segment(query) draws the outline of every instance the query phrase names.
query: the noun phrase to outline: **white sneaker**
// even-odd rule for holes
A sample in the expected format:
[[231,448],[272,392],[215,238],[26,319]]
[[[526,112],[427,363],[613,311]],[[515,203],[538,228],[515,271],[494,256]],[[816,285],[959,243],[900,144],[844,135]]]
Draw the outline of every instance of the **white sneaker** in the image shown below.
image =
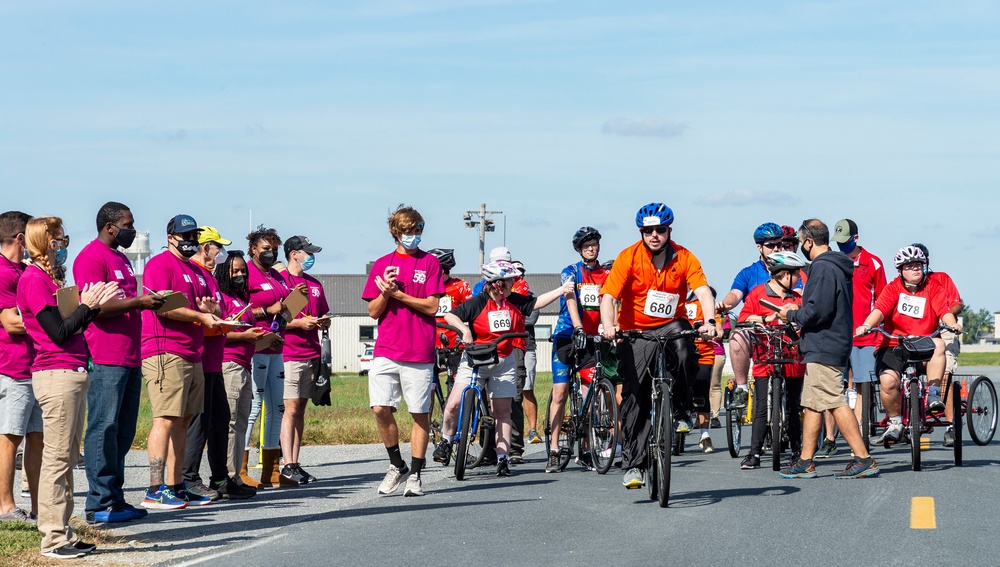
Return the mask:
[[378,494],[386,495],[395,492],[405,476],[410,472],[407,466],[402,469],[399,469],[391,464],[389,469],[378,488]]
[[704,437],[700,440],[699,445],[700,449],[705,453],[714,453],[715,450],[712,441],[710,437]]
[[900,439],[903,433],[904,429],[902,422],[889,422],[886,430],[878,441],[878,443],[883,443],[887,441],[891,443],[897,443]]
[[845,393],[848,405],[852,410],[856,408],[855,407],[857,402],[857,391],[854,389],[846,389]]
[[404,497],[419,496],[423,496],[422,483],[421,477],[418,475],[411,475],[407,478],[404,493]]

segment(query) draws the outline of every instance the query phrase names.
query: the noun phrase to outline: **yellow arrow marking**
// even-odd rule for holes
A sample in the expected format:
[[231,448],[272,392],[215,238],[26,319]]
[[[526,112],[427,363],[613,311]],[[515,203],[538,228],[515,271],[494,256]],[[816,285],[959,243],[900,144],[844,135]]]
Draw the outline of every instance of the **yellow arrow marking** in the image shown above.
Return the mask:
[[934,497],[913,497],[911,500],[911,510],[910,525],[911,529],[936,529],[936,521]]

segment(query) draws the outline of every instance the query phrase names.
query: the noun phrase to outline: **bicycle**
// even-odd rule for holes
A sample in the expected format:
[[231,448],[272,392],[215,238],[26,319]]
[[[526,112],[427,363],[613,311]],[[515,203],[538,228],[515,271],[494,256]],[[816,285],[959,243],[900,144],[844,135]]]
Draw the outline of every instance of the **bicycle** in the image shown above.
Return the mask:
[[499,360],[497,345],[504,340],[516,338],[528,338],[528,333],[504,333],[492,342],[471,345],[465,348],[465,356],[472,369],[472,377],[468,386],[463,389],[458,415],[458,426],[453,442],[456,446],[454,471],[457,480],[464,480],[466,468],[474,468],[482,464],[486,453],[485,449],[492,438],[496,423],[491,411],[487,384],[479,385],[479,371],[481,367],[497,364]]
[[745,406],[736,407],[732,405],[732,396],[736,386],[735,379],[731,377],[727,383],[724,398],[724,407],[726,411],[726,430],[729,453],[732,458],[737,458],[741,455],[744,426],[752,425],[752,420],[754,399],[753,388],[748,387],[747,392],[748,401]]
[[[611,468],[617,443],[618,419],[618,408],[614,384],[604,376],[602,357],[603,336],[586,336],[586,341],[593,345],[593,365],[582,360],[582,351],[574,350],[574,366],[571,372],[569,396],[565,408],[558,441],[560,470],[564,470],[573,456],[575,444],[577,448],[576,456],[583,456],[588,441],[594,470],[599,474],[606,474]],[[546,448],[550,448],[552,430],[550,422],[552,399],[550,394],[545,415],[544,430]],[[590,375],[590,385],[584,397],[582,393],[584,374]]]
[[[433,378],[430,412],[429,436],[431,442],[435,448],[440,444],[443,438],[443,414],[447,398],[439,378],[441,370],[445,372],[447,377],[448,394],[454,381],[454,375],[451,371],[451,366],[449,362],[456,354],[460,354],[462,350],[460,343],[453,347],[449,345],[446,333],[440,333],[439,337],[443,347],[436,347],[436,359],[435,372]],[[457,332],[457,329],[449,325],[438,322],[437,327]],[[446,461],[442,465],[447,467],[450,463]]]
[[[671,366],[676,367],[678,362],[675,353],[666,347],[668,342],[680,338],[687,338],[692,340],[700,334],[695,330],[684,330],[661,336],[647,334],[639,330],[618,331],[617,337],[630,340],[644,340],[657,342],[657,353],[655,361],[655,370],[652,374],[651,392],[652,402],[650,416],[652,428],[649,436],[646,469],[646,483],[650,499],[657,500],[660,507],[668,507],[671,457],[675,445],[683,446],[683,436],[675,432],[673,416],[673,405],[671,391],[674,381],[673,376],[667,372],[667,358],[671,359]],[[670,441],[666,440],[669,433]]]

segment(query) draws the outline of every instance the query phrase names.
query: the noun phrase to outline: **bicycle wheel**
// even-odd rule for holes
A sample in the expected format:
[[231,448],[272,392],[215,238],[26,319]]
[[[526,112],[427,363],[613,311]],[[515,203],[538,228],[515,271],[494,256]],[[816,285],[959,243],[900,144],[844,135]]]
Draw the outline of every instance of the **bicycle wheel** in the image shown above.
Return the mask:
[[990,379],[984,376],[980,376],[974,380],[968,392],[968,399],[966,405],[966,420],[968,424],[968,429],[971,439],[978,445],[983,446],[988,444],[994,436],[997,426],[997,395],[995,387]]
[[[573,454],[572,447],[573,438],[571,430],[573,426],[569,419],[568,413],[571,408],[567,407],[571,404],[565,404],[557,444],[559,455],[559,466],[560,470],[565,469],[569,462]],[[546,411],[544,425],[544,439],[546,451],[546,456],[551,449],[552,424],[550,422],[551,416],[552,396],[550,395],[546,407]]]
[[952,429],[955,437],[953,446],[954,452],[954,460],[955,466],[961,466],[963,458],[962,451],[962,432],[961,389],[960,383],[953,381],[951,389],[951,400],[953,411]]
[[855,389],[860,388],[861,418],[860,428],[861,428],[862,439],[866,452],[870,450],[871,418],[871,384],[867,382],[855,383]]
[[915,381],[910,384],[909,397],[909,427],[911,450],[911,463],[913,471],[921,471],[920,439],[922,426],[922,421],[920,407],[922,400],[920,394],[920,383]]
[[456,449],[454,469],[456,479],[463,481],[469,458],[469,448],[473,444],[474,418],[475,409],[478,402],[475,390],[469,389],[464,393],[460,408],[460,412],[462,415],[459,425],[458,434],[459,441]]
[[606,474],[612,466],[617,442],[617,433],[618,411],[613,385],[606,379],[601,379],[591,394],[586,421],[593,465],[598,474]]
[[484,390],[483,395],[476,396],[479,404],[479,413],[478,426],[474,438],[470,440],[469,451],[469,468],[474,468],[482,465],[489,451],[487,449],[491,448],[495,450],[495,431],[494,422],[489,406],[488,408],[489,400],[485,397],[486,393]]
[[434,387],[432,393],[431,404],[429,412],[429,439],[435,448],[439,445],[442,439],[442,434],[443,410],[445,403],[439,382],[435,380]]
[[673,424],[672,402],[669,387],[665,384],[661,384],[660,408],[658,412],[659,426],[659,434],[656,446],[655,464],[656,472],[657,498],[660,507],[668,507],[671,470],[671,452],[667,446],[668,440],[672,438],[679,438],[677,443],[683,443],[683,436],[675,434]]
[[730,456],[733,458],[739,458],[742,448],[742,433],[745,419],[744,408],[731,408],[727,410],[726,423],[727,442]]
[[781,401],[782,391],[782,378],[776,375],[772,375],[770,379],[769,389],[770,399],[770,421],[771,441],[772,469],[777,472],[781,469],[782,431],[781,424],[783,416]]

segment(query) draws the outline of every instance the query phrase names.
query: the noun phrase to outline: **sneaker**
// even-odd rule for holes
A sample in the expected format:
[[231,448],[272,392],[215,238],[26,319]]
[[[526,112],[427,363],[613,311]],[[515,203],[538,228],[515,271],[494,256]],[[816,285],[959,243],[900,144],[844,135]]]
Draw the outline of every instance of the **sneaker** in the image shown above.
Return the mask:
[[498,460],[496,472],[496,476],[501,477],[507,477],[511,476],[509,465],[509,458],[498,458]]
[[86,553],[79,550],[71,544],[68,543],[60,547],[41,554],[43,556],[48,558],[61,559],[70,559],[83,557]]
[[955,435],[953,427],[948,427],[944,433],[944,437],[943,444],[946,447],[954,447],[955,441]]
[[146,495],[141,504],[142,507],[148,509],[159,509],[168,510],[181,509],[187,507],[188,502],[182,499],[165,485],[161,485],[159,490],[154,492],[147,491]]
[[29,513],[28,519],[24,521],[31,525],[37,526],[38,522],[38,519],[37,514],[33,513]]
[[409,468],[405,466],[401,469],[394,466],[390,465],[389,469],[384,478],[378,487],[377,493],[384,495],[390,494],[396,491],[403,479],[409,472]]
[[87,511],[85,515],[87,524],[110,523],[117,523],[129,521],[135,519],[135,517],[132,512],[126,509],[123,504],[115,504],[105,509],[93,511]]
[[482,466],[490,466],[498,464],[498,460],[497,455],[494,449],[487,449],[486,455],[484,457],[482,461]]
[[404,492],[404,497],[410,497],[423,496],[422,483],[421,477],[418,475],[410,475],[406,480]]
[[184,497],[184,491],[200,498],[208,498],[210,503],[218,500],[221,498],[221,494],[200,482],[191,486],[184,485],[185,487],[180,495],[180,496]]
[[280,473],[282,477],[293,481],[299,484],[308,484],[308,479],[300,472],[296,463],[291,463],[289,464],[285,464],[281,469]]
[[850,479],[874,476],[878,475],[879,471],[876,461],[873,458],[869,457],[864,459],[855,458],[851,461],[843,472],[834,474],[834,478],[839,479]]
[[88,554],[93,552],[97,550],[97,546],[91,543],[87,543],[81,540],[79,540],[73,544],[72,544],[74,548],[83,553]]
[[295,466],[297,470],[307,481],[299,483],[302,484],[314,483],[318,481],[318,478],[305,471],[300,464],[296,463]]
[[854,389],[846,389],[845,392],[847,403],[851,410],[855,409],[857,401],[857,391]]
[[944,412],[945,408],[944,404],[938,392],[928,392],[927,397],[927,406],[929,413],[935,414]]
[[699,442],[699,449],[705,453],[714,453],[715,451],[712,441],[710,437],[703,437]]
[[123,503],[122,507],[133,515],[133,519],[140,519],[145,518],[148,514],[148,510],[141,508],[137,508],[127,503]]
[[21,508],[15,507],[11,512],[4,514],[0,515],[0,521],[17,521],[28,522],[29,516],[28,512]]
[[793,451],[789,459],[789,460],[786,464],[786,468],[791,468],[796,464],[800,457],[800,453],[796,451]]
[[23,456],[23,451],[17,451],[15,458],[15,470],[22,470]]
[[560,472],[559,453],[555,451],[550,451],[549,453],[545,470],[546,473],[555,473]]
[[582,466],[589,471],[595,470],[593,465],[591,453],[584,453],[576,458],[576,462]]
[[518,465],[523,464],[524,460],[523,459],[523,454],[513,452],[509,454],[509,460],[511,465]]
[[686,419],[679,419],[676,421],[675,432],[678,433],[690,433],[690,425]]
[[623,482],[624,487],[629,490],[638,489],[645,485],[643,471],[633,467],[629,469],[624,473]]
[[824,438],[821,446],[817,453],[816,452],[815,458],[828,458],[833,455],[836,451],[836,441],[830,439]]
[[197,506],[203,506],[211,504],[214,500],[212,494],[217,495],[215,500],[222,496],[216,491],[212,490],[200,483],[190,488],[185,485],[177,495],[190,505]]
[[441,463],[445,466],[448,466],[451,458],[452,450],[452,445],[451,441],[441,441],[435,449],[433,453],[433,461]]
[[535,428],[529,430],[527,437],[528,442],[532,444],[537,444],[543,442],[536,429]]
[[79,453],[78,461],[75,467],[78,470],[85,470],[85,466],[84,455],[83,453]]
[[712,417],[710,421],[710,428],[713,429],[717,429],[722,428],[722,425],[719,418],[717,417]]
[[30,490],[25,489],[22,489],[19,495],[23,498],[29,498],[31,497]]
[[899,442],[904,430],[902,422],[894,422],[890,421],[884,433],[878,440],[878,444],[894,444]]
[[748,454],[742,461],[740,467],[743,470],[751,470],[760,468],[760,459],[759,455],[752,455]]
[[811,459],[798,459],[793,465],[788,468],[783,470],[779,473],[782,478],[790,479],[799,478],[807,479],[817,477],[816,473],[815,466]]
[[731,395],[730,408],[744,408],[747,406],[749,393],[746,385],[741,386],[736,386]]
[[239,500],[248,499],[254,497],[257,493],[256,489],[237,483],[232,478],[228,478],[218,483],[212,483],[211,487],[220,493],[222,499],[233,500]]

